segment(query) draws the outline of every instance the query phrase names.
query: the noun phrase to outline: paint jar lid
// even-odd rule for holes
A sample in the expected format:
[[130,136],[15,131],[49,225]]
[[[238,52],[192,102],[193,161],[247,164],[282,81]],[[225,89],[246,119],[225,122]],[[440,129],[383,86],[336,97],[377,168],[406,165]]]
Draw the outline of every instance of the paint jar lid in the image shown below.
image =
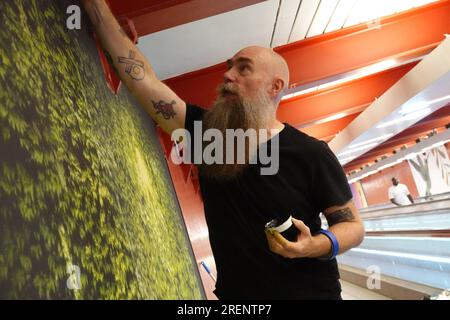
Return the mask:
[[289,217],[286,221],[282,221],[278,219],[274,219],[268,222],[265,226],[268,230],[275,231],[281,233],[289,229],[292,225],[292,216],[289,216]]

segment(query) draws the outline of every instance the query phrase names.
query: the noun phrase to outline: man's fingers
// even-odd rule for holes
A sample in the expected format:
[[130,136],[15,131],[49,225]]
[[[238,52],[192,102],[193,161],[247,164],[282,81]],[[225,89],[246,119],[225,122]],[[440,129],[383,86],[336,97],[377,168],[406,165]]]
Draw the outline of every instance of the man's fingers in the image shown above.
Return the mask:
[[309,244],[308,240],[309,241],[311,237],[310,229],[300,220],[292,218],[292,222],[300,232],[301,236],[294,242],[289,241],[282,236],[279,232],[274,231],[272,232],[266,229],[265,231],[267,238],[270,250],[275,253],[280,255],[286,258],[295,258],[304,256],[305,246]]
[[310,236],[310,231],[309,227],[306,226],[303,222],[303,221],[292,218],[292,221],[293,223],[300,232],[304,234],[309,234]]
[[266,230],[266,235],[268,242],[270,251],[286,258],[296,258],[298,255],[293,246],[295,243],[290,242],[283,237],[282,235],[277,232],[272,233]]
[[292,248],[293,242],[288,241],[287,239],[282,236],[279,232],[275,231],[271,233],[272,236],[279,245],[285,250],[292,251]]
[[282,250],[282,253],[278,253],[286,257],[292,258],[291,257],[296,254],[295,247],[295,243],[291,242],[286,239],[278,232],[274,232],[273,237]]
[[281,251],[283,251],[283,247],[277,242],[273,234],[267,230],[265,230],[266,235],[270,250],[275,253],[280,254]]
[[282,236],[279,232],[274,232],[273,235],[274,239],[283,247],[287,247],[289,245],[289,241]]

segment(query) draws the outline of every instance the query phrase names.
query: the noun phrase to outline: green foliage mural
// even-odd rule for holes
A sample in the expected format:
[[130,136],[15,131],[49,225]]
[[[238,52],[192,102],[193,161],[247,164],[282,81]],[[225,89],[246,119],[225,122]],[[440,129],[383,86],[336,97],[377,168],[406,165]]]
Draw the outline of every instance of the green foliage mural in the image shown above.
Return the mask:
[[[113,95],[107,88],[94,44],[83,21],[82,30],[66,30],[66,9],[74,1],[32,0],[1,0],[0,5],[0,299],[202,299],[204,295],[184,224],[174,194],[152,121],[123,87],[118,96]],[[71,265],[79,266],[81,288],[72,291],[67,284],[68,269]]]

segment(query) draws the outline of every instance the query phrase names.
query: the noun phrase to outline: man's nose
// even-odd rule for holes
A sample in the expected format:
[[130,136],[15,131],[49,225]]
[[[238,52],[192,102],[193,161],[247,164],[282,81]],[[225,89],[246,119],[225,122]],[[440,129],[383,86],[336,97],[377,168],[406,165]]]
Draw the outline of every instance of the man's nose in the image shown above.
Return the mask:
[[225,84],[230,82],[234,82],[235,81],[235,77],[232,71],[232,69],[229,69],[228,71],[224,73],[224,82]]

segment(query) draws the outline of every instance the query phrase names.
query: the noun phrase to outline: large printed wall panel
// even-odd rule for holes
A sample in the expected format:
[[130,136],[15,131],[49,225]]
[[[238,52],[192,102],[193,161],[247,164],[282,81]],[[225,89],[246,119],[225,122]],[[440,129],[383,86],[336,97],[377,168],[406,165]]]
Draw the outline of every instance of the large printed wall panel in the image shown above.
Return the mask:
[[35,0],[1,0],[0,8],[0,298],[47,299],[51,298],[70,299],[74,298],[93,299],[139,298],[152,299],[200,299],[205,297],[192,251],[152,121],[123,87],[118,96],[111,94],[105,82],[95,45],[88,32],[87,19],[82,19],[82,30],[67,30],[67,6],[78,3],[71,1]]
[[433,148],[415,156],[408,160],[412,172],[420,195],[421,197],[450,192],[450,160],[445,146],[441,146]]

